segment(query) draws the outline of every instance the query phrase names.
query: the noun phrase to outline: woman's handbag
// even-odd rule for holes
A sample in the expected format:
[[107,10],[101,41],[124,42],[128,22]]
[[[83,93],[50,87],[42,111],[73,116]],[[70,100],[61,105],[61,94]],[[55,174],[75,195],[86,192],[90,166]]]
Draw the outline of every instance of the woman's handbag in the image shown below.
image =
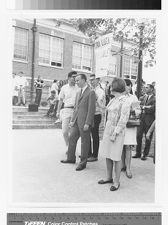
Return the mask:
[[140,124],[140,120],[136,118],[132,118],[130,119],[129,119],[126,125],[127,128],[136,127],[138,127]]
[[131,111],[129,119],[126,125],[127,128],[138,127],[140,124],[140,119],[136,117],[135,113],[132,113]]

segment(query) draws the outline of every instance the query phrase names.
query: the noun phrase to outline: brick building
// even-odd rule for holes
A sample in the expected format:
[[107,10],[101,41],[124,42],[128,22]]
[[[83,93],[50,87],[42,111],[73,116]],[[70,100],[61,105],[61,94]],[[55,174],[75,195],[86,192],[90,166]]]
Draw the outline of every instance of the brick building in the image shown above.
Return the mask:
[[[14,44],[13,67],[13,72],[17,74],[18,72],[23,71],[29,82],[29,87],[27,87],[27,101],[29,101],[31,80],[32,76],[32,68],[34,65],[34,76],[35,80],[39,74],[44,80],[46,85],[43,94],[43,99],[47,98],[49,88],[53,80],[66,80],[68,71],[75,70],[78,72],[82,72],[88,75],[95,72],[95,48],[91,39],[87,37],[81,32],[76,30],[76,29],[68,20],[42,19],[36,19],[36,24],[37,30],[33,29],[34,19],[16,19],[13,21],[14,35]],[[123,58],[123,62],[122,77],[127,77],[135,80],[137,75],[137,63],[134,63],[131,57],[125,55]],[[114,65],[111,64],[114,76],[120,76],[120,54],[113,57],[114,61]],[[120,50],[120,44],[111,44],[111,47],[115,53]],[[35,40],[33,44],[33,37],[35,37]],[[34,55],[34,63],[33,60],[33,53]]]

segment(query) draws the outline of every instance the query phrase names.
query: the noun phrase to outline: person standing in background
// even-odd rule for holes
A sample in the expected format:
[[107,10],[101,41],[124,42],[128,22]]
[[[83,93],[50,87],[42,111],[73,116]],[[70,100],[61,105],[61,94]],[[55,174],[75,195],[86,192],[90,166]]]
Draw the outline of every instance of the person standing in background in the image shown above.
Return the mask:
[[[132,146],[138,145],[137,144],[136,138],[137,134],[137,127],[135,126],[133,127],[126,127],[125,134],[123,151],[122,156],[122,171],[126,171],[126,175],[128,178],[132,178],[131,167],[132,150]],[[124,79],[124,80],[126,83],[126,93],[125,91],[126,98],[126,102],[127,100],[130,104],[130,115],[132,115],[136,117],[136,118],[140,116],[141,111],[140,106],[140,104],[137,97],[135,97],[137,96],[132,94],[132,83],[130,79]]]
[[13,73],[13,80],[12,81],[13,89],[12,104],[13,106],[17,105],[18,101],[18,89],[19,91],[17,84],[17,80],[16,75],[17,74]]
[[42,80],[40,75],[39,75],[37,80],[35,80],[35,84],[34,84],[36,89],[36,93],[35,102],[39,107],[40,105],[42,93],[42,90],[44,86],[44,81]]
[[23,72],[22,71],[18,73],[18,77],[19,76],[17,80],[18,90],[18,104],[16,105],[20,106],[21,104],[25,106],[26,102],[25,95],[25,89],[27,85],[28,87],[28,82],[26,78],[26,77],[23,76]]
[[[146,94],[140,98],[141,103],[140,103],[142,111],[141,116],[140,126],[139,126],[137,134],[137,141],[136,154],[132,157],[135,158],[141,158],[141,160],[146,160],[146,158],[149,152],[152,138],[152,132],[148,139],[147,140],[146,135],[150,127],[155,119],[155,99],[154,90],[154,86],[150,84],[149,83],[146,87]],[[143,134],[145,134],[145,146],[142,157],[141,156],[142,146],[142,142]]]
[[50,93],[52,93],[52,91],[55,91],[55,103],[54,112],[53,116],[56,117],[56,113],[58,105],[59,100],[58,99],[58,89],[57,80],[54,80],[52,84],[50,89]]
[[91,74],[93,75],[90,75],[90,82],[92,90],[94,90],[96,95],[96,108],[94,118],[94,127],[91,128],[91,133],[92,139],[90,147],[89,156],[88,160],[86,161],[91,162],[96,161],[98,160],[99,142],[99,126],[101,122],[102,116],[103,113],[105,109],[106,99],[104,90],[100,87],[99,80],[99,78],[97,78],[96,79],[95,74]]

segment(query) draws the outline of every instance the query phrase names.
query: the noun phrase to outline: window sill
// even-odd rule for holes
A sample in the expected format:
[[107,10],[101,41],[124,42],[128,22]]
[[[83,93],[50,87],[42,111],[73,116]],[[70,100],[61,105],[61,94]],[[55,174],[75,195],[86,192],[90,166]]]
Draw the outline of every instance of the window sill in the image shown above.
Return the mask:
[[53,66],[46,64],[40,63],[37,65],[41,66],[54,68],[59,69],[64,69],[64,67],[61,67]]
[[25,61],[14,59],[13,59],[13,62],[25,63],[26,65],[28,62],[29,61]]
[[85,70],[81,70],[74,68],[71,69],[79,72],[82,72],[92,74],[94,72]]

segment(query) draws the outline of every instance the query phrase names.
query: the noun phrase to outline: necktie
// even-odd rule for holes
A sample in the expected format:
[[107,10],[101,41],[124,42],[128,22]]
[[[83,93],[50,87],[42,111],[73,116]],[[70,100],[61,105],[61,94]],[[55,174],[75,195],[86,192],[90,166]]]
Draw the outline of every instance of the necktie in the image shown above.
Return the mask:
[[149,98],[149,94],[146,99],[145,105],[147,105]]
[[81,87],[80,97],[78,98],[81,98],[83,90]]

